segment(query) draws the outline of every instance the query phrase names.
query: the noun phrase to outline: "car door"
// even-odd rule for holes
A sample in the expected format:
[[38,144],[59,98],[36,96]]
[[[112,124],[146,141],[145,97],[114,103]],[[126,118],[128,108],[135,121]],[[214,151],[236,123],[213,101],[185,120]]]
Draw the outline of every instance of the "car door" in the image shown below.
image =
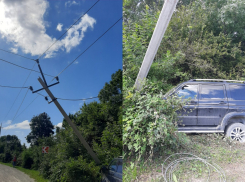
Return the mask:
[[218,126],[221,121],[223,117],[224,117],[228,110],[228,104],[226,91],[225,84],[220,83],[222,84],[200,84],[199,98],[198,113],[198,120],[197,125],[202,126]]
[[191,84],[187,83],[189,84],[185,84],[178,89],[177,92],[175,92],[177,95],[178,96],[185,100],[189,99],[189,100],[186,104],[181,111],[177,111],[178,115],[179,115],[178,117],[180,120],[178,124],[180,126],[196,125],[197,123],[197,115],[198,97],[198,84]]
[[110,182],[121,182],[122,180],[122,159],[114,159],[110,164],[108,168],[109,170],[108,178]]

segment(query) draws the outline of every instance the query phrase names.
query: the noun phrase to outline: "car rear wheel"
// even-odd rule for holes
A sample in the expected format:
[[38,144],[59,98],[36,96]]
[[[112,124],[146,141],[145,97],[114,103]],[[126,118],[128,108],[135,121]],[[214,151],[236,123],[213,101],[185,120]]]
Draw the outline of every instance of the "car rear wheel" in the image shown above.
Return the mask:
[[245,125],[240,123],[234,123],[229,126],[228,127],[226,131],[226,136],[231,138],[231,140],[236,141],[240,141],[238,142],[244,143],[245,141]]

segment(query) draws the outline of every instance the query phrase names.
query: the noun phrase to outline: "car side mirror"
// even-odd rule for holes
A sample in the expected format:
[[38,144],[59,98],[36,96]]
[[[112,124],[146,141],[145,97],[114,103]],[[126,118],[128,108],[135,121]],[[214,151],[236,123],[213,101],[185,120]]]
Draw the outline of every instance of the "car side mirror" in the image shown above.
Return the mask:
[[186,85],[185,84],[182,88],[183,91],[185,87],[189,87]]
[[100,172],[104,171],[103,172],[108,170],[108,168],[107,167],[103,165],[100,170]]

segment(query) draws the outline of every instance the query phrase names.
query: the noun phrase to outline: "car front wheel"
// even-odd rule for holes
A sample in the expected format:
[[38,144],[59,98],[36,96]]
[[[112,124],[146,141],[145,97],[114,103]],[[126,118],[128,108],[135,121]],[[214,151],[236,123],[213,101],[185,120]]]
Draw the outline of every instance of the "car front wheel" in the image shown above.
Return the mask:
[[245,141],[245,125],[240,123],[234,123],[229,126],[228,127],[226,131],[226,136],[231,138],[232,141],[238,141],[242,143],[244,143]]

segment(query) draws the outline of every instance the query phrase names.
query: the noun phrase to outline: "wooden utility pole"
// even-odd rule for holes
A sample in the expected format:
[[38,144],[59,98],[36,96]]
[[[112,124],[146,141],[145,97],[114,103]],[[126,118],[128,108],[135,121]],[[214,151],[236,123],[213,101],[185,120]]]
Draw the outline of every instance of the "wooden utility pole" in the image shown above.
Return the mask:
[[154,31],[150,42],[146,53],[142,64],[135,83],[135,86],[137,90],[140,90],[142,86],[142,82],[146,77],[148,73],[157,51],[165,32],[173,13],[176,7],[178,0],[165,0],[164,5],[162,9],[158,20]]
[[62,114],[75,133],[83,145],[87,150],[88,152],[98,165],[99,164],[101,163],[99,159],[98,159],[96,155],[93,151],[89,146],[88,144],[80,133],[76,126],[75,125],[70,119],[57,100],[53,95],[47,86],[39,76],[38,80],[49,96],[55,104],[56,106]]

